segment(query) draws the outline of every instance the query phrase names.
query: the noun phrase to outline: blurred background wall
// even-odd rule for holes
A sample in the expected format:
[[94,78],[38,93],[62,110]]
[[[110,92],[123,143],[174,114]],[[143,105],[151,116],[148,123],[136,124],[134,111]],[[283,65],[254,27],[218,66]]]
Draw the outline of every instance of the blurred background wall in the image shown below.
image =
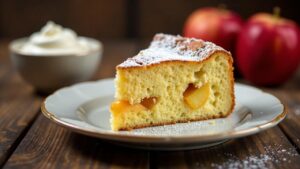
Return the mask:
[[272,12],[274,6],[279,6],[281,9],[281,15],[294,20],[300,23],[300,11],[299,9],[300,1],[274,0],[47,0],[28,0],[24,1],[18,0],[0,0],[0,38],[15,38],[29,35],[33,32],[38,31],[48,20],[52,20],[66,27],[70,27],[80,35],[95,37],[99,39],[118,38],[147,38],[158,32],[162,32],[176,34],[181,34],[184,21],[191,12],[198,8],[206,6],[217,6],[221,4],[226,4],[227,8],[236,11],[245,19],[253,14],[257,12]]

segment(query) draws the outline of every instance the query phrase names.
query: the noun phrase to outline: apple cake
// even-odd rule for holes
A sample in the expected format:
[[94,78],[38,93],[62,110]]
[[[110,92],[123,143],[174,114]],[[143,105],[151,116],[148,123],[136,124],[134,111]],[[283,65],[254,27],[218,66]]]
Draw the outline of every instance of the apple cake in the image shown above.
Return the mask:
[[111,117],[111,125],[113,130],[129,130],[139,128],[162,125],[226,117],[232,112],[235,104],[234,93],[233,62],[230,52],[212,43],[198,39],[162,34],[156,34],[153,39],[149,48],[141,51],[135,56],[128,59],[116,67],[115,88],[116,86],[115,101],[110,105]]

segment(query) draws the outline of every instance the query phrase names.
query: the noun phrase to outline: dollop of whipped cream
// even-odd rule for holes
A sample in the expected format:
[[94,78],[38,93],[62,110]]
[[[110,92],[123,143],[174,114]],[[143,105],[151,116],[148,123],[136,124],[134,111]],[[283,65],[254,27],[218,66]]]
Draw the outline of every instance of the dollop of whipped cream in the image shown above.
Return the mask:
[[20,50],[25,54],[48,55],[60,55],[75,54],[79,54],[87,52],[90,50],[91,46],[87,40],[83,38],[78,37],[76,33],[72,30],[68,28],[64,28],[61,26],[51,21],[48,21],[46,25],[38,32],[32,34],[27,42],[22,46]]

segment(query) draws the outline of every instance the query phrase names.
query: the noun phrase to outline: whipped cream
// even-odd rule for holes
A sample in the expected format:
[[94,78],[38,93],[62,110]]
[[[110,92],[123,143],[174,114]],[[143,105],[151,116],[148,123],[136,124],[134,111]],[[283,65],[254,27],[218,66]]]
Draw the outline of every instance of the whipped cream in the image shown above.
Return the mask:
[[49,21],[40,31],[32,34],[29,39],[21,48],[21,52],[25,54],[42,55],[56,55],[79,54],[88,52],[92,47],[93,47],[87,39],[80,37],[78,37],[76,33],[72,30],[68,28],[63,28],[62,26],[58,25],[51,21]]

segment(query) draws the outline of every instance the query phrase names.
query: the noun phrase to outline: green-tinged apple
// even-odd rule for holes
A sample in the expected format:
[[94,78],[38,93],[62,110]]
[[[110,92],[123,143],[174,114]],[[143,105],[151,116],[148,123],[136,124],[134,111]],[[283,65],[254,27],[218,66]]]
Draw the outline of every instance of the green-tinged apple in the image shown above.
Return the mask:
[[285,18],[279,17],[279,9],[276,8],[274,15],[266,13],[259,13],[251,17],[242,29],[238,37],[236,49],[238,67],[243,76],[251,82],[257,85],[278,85],[284,83],[296,70],[300,61],[300,34],[298,25],[294,22]]
[[188,18],[185,24],[183,32],[183,36],[190,37],[199,38],[204,40],[213,42],[217,44],[230,51],[234,51],[237,36],[242,26],[242,21],[241,17],[237,14],[231,11],[225,9],[219,8],[208,7],[199,9],[192,13]]

